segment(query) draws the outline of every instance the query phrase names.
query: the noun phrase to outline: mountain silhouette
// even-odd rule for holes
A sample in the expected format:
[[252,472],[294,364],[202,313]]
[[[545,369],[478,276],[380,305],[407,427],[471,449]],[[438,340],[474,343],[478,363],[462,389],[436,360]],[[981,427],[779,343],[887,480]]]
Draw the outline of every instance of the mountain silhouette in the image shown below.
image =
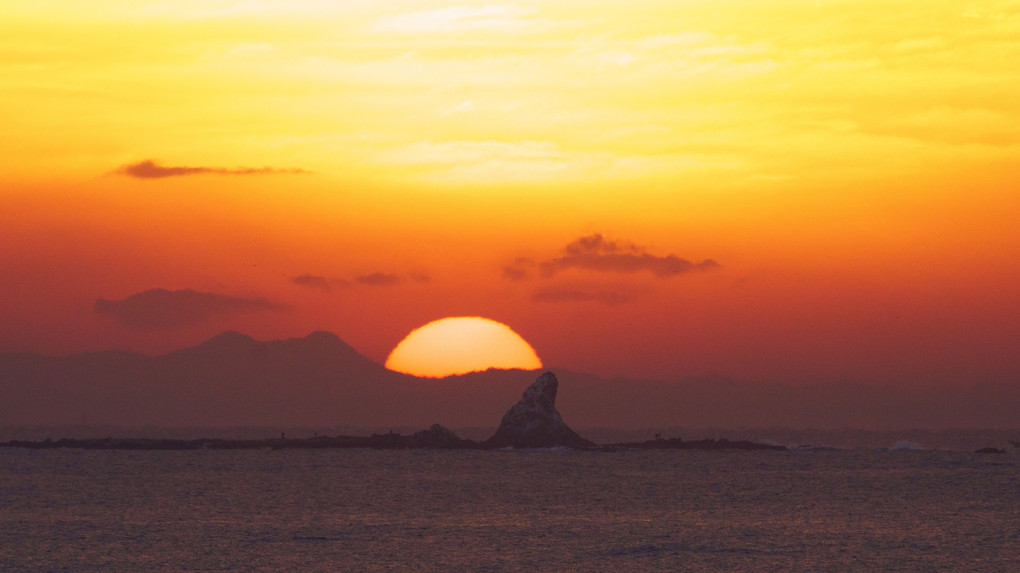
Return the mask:
[[460,426],[492,426],[533,377],[529,371],[495,371],[438,379],[419,378],[391,371],[368,359],[332,333],[316,331],[303,338],[261,342],[236,332],[225,332],[198,345],[153,357],[122,351],[93,352],[60,357],[48,357],[24,353],[0,354],[0,426],[27,425],[105,425],[194,427],[259,426],[428,426],[435,422],[450,420]]
[[[0,353],[0,427],[70,425],[144,427],[309,427],[422,428],[438,422],[449,428],[495,428],[508,408],[517,402],[536,377],[535,371],[492,370],[438,379],[420,378],[394,372],[367,358],[332,333],[316,331],[303,338],[260,342],[237,332],[225,332],[198,345],[153,357],[125,351],[94,352],[55,357],[24,353]],[[923,389],[843,383],[797,386],[741,381],[719,376],[691,377],[670,381],[606,378],[554,368],[561,383],[556,407],[574,428],[785,427],[842,428],[1013,428],[1020,403],[1020,385],[1008,382],[969,387],[946,386]]]

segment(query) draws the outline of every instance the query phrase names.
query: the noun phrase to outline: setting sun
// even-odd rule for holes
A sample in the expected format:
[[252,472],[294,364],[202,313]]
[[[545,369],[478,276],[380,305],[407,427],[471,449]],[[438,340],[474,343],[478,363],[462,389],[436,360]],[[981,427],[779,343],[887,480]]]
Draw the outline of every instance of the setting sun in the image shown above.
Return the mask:
[[486,570],[568,570],[779,569],[803,562],[818,570],[1015,570],[1020,552],[1015,534],[1020,444],[1020,0],[95,0],[0,0],[0,489],[47,495],[6,495],[0,517],[0,570],[211,570],[257,561],[266,570]]
[[539,369],[542,364],[532,347],[520,336],[504,324],[482,317],[450,317],[431,322],[413,331],[404,338],[392,352],[386,362],[386,367],[392,370],[423,377],[441,377],[494,368]]
[[[932,394],[940,386],[1020,385],[1020,264],[1020,192],[1020,11],[1015,0],[668,1],[598,2],[575,0],[383,0],[372,2],[308,0],[46,0],[4,3],[0,26],[0,351],[61,355],[118,349],[154,356],[189,348],[229,330],[267,341],[331,331],[371,362],[425,375],[495,366],[536,366],[533,347],[546,365],[601,377],[669,382],[710,374],[754,384],[824,385],[835,393],[844,381]],[[528,340],[503,330],[500,343],[462,327],[402,337],[439,317],[495,316]],[[789,407],[760,406],[784,426]],[[431,341],[418,357],[407,357],[419,335]],[[484,349],[468,363],[468,342]]]

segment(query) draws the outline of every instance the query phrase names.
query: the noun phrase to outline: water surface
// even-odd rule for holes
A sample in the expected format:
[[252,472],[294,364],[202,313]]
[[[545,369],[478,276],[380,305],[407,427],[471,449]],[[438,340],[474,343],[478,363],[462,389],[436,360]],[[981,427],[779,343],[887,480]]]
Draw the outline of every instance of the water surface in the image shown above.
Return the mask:
[[944,451],[828,451],[766,452],[628,451],[615,452],[543,451],[456,451],[282,450],[161,452],[3,449],[0,453],[0,556],[4,570],[478,570],[786,570],[985,571],[1020,570],[1020,465],[1015,454],[991,455]]

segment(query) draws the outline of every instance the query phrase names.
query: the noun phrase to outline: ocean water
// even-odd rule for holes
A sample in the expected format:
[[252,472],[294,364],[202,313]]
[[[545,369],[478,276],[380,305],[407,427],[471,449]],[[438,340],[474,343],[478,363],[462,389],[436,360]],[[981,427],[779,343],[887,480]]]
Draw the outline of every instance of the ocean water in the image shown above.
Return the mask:
[[361,450],[115,451],[0,449],[0,570],[247,571],[643,571],[666,570],[711,571],[1020,571],[1020,464],[1015,451],[1000,455],[904,448],[887,450],[756,452],[726,451],[383,451]]

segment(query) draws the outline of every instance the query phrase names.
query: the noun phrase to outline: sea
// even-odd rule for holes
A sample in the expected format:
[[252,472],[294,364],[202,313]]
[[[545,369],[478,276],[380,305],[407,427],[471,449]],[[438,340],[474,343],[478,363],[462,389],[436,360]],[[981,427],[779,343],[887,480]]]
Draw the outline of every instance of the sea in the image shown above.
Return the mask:
[[0,571],[995,571],[1020,571],[1020,458],[1013,447],[1001,454],[979,454],[970,449],[932,448],[906,439],[880,447],[836,448],[800,445],[788,451],[714,451],[652,450],[582,451],[567,449],[472,451],[414,450],[272,450],[118,451],[0,448]]

